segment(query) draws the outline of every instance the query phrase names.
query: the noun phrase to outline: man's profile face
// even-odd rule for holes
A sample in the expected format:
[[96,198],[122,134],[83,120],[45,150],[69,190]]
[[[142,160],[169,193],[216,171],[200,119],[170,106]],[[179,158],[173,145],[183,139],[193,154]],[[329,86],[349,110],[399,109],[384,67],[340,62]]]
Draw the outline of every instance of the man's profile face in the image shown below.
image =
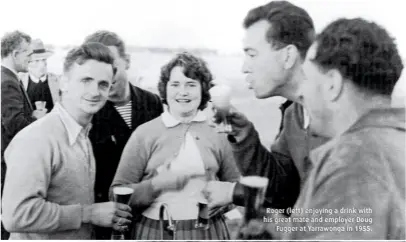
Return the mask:
[[27,72],[28,70],[28,64],[32,50],[30,46],[30,43],[28,42],[24,39],[21,43],[19,47],[15,52],[15,54],[13,53],[14,60],[15,64],[16,71],[19,72]]
[[118,98],[122,98],[125,94],[125,89],[127,84],[128,86],[127,79],[127,72],[126,74],[128,64],[128,60],[121,56],[116,46],[108,46],[108,47],[111,51],[113,53],[114,59],[115,60],[114,65],[117,69],[110,92],[109,96],[113,99]]
[[67,75],[67,79],[65,84],[63,98],[73,106],[76,107],[78,112],[86,114],[94,114],[100,110],[103,107],[107,100],[113,78],[113,69],[112,65],[94,60],[88,60],[81,65],[74,63],[69,71],[64,75]]
[[243,73],[247,74],[246,79],[249,85],[249,88],[253,90],[257,98],[266,98],[277,95],[277,88],[284,84],[284,71],[281,52],[279,50],[275,50],[266,39],[266,35],[269,28],[273,28],[266,20],[261,20],[250,26],[245,32],[245,36],[243,42],[243,46],[245,54],[244,63],[242,69]]

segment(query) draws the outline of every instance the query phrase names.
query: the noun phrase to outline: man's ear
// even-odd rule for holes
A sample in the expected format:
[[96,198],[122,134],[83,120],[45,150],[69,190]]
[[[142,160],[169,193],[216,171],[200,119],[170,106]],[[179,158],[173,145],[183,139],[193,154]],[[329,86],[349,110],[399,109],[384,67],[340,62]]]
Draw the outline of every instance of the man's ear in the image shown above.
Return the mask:
[[17,50],[13,50],[11,54],[13,59],[15,59],[17,56],[19,52]]
[[344,79],[341,73],[336,69],[332,69],[328,71],[327,72],[327,76],[330,78],[327,78],[325,85],[326,90],[325,90],[328,95],[330,101],[334,101],[338,99],[340,96],[343,90],[344,86]]
[[130,67],[131,63],[131,56],[129,54],[125,54],[125,58],[126,64],[125,68],[127,71]]
[[283,50],[283,65],[285,70],[291,69],[295,64],[299,55],[299,52],[295,45],[287,45]]
[[66,92],[67,90],[68,82],[68,78],[66,74],[64,74],[60,77],[59,84],[59,88],[61,92]]

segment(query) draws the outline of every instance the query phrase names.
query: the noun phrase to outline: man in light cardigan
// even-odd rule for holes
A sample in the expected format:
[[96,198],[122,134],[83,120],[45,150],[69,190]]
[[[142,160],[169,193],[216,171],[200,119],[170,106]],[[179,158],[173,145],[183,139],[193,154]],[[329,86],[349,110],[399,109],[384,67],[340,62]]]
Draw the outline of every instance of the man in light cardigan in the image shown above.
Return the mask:
[[121,225],[130,223],[131,211],[129,206],[112,202],[94,203],[95,162],[91,145],[88,136],[91,125],[93,114],[100,110],[106,102],[115,70],[113,66],[114,58],[110,50],[104,45],[97,43],[88,43],[70,51],[65,59],[64,68],[64,76],[61,84],[62,96],[62,102],[57,104],[53,110],[42,119],[22,130],[13,140],[5,151],[5,160],[8,167],[8,174],[6,178],[3,196],[3,218],[4,226],[11,234],[10,239],[69,239],[76,240],[93,238],[93,225],[109,227],[119,230],[125,227]]

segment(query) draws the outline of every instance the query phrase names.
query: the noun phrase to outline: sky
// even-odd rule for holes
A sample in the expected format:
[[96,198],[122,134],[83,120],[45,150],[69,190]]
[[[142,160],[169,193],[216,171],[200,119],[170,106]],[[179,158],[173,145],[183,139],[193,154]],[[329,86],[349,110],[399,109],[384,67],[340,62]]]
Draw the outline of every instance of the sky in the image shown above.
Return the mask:
[[[130,45],[163,47],[200,47],[216,49],[223,51],[241,51],[243,34],[242,21],[249,9],[268,2],[269,0],[116,0],[71,0],[67,1],[31,0],[15,0],[11,1],[2,1],[0,7],[9,11],[2,11],[0,17],[0,34],[17,29],[25,32],[36,38],[41,38],[46,44],[59,45],[77,45],[81,43],[85,36],[97,30],[104,29],[116,32]],[[329,22],[340,17],[363,17],[377,22],[388,29],[391,34],[396,38],[401,53],[404,59],[406,55],[406,32],[403,25],[406,19],[400,0],[290,0],[295,4],[306,9],[313,18],[317,31],[321,31]]]

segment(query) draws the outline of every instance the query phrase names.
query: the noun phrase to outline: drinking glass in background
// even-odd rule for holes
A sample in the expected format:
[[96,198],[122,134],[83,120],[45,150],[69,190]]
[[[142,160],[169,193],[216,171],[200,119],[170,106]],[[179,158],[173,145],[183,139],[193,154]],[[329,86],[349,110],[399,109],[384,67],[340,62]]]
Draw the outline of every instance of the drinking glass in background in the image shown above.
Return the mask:
[[42,110],[46,108],[46,101],[36,101],[35,104],[37,110]]
[[[134,191],[132,188],[126,187],[114,187],[113,190],[114,202],[120,203],[128,205],[130,201],[130,199]],[[111,237],[111,240],[125,240],[125,236],[124,232],[113,230]],[[120,220],[117,222],[120,223]]]
[[229,123],[227,119],[227,117],[230,111],[231,105],[231,89],[229,86],[225,85],[216,85],[209,90],[211,98],[213,105],[216,110],[216,116],[218,116],[222,121],[222,128],[218,127],[219,131],[221,132],[225,132],[227,133],[232,131],[232,127]]

